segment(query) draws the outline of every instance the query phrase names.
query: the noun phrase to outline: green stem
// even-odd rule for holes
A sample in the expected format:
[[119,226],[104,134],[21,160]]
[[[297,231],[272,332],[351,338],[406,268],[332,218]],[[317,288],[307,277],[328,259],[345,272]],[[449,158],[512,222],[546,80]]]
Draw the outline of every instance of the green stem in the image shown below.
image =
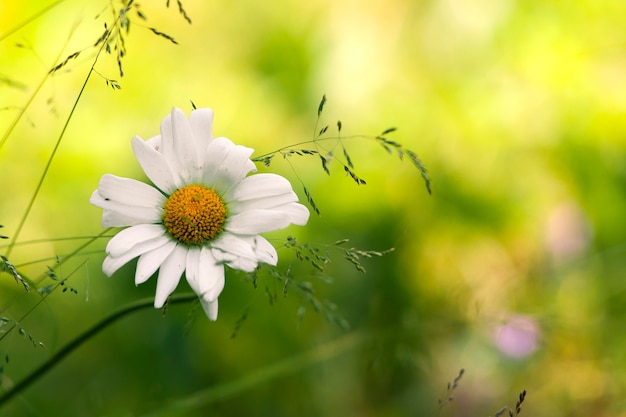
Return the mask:
[[298,142],[293,144],[281,147],[273,151],[252,158],[253,162],[262,162],[263,158],[281,152],[296,148],[300,146],[312,144],[316,144],[319,142],[323,142],[333,140],[340,141],[346,139],[371,139],[375,138],[365,135],[358,135],[354,135],[342,136],[342,135],[322,137],[316,137],[316,138]]
[[[24,106],[21,107],[3,135],[0,139],[0,151],[6,142],[16,126],[31,104],[51,74],[47,70],[43,77],[26,102]],[[58,62],[65,48],[69,42],[74,31],[73,28],[66,41],[60,50],[54,61],[55,63]],[[48,11],[54,6],[65,0],[59,0],[32,18],[33,19]],[[27,20],[26,22],[16,28],[0,38],[0,42],[7,36],[31,21],[32,20]]]
[[28,217],[45,179],[58,149],[76,109],[89,80],[94,71],[100,55],[109,38],[110,32],[108,32],[98,51],[90,69],[81,87],[63,127],[55,144],[51,154],[47,161],[42,174],[33,194],[19,223],[13,235],[6,252],[5,256],[9,257],[10,254]]
[[[75,256],[94,241],[108,232],[111,228],[107,228],[98,235],[93,237],[85,243],[80,246],[72,252],[62,258],[55,268],[58,267]],[[36,302],[17,322],[22,322],[39,304],[43,303],[50,294],[60,286],[57,284],[52,291],[39,298]],[[33,287],[38,287],[41,282],[48,276],[44,272],[39,279],[34,282],[27,279],[27,282]],[[0,342],[6,337],[17,327],[15,323],[5,331],[0,337]],[[0,314],[11,307],[12,303],[16,301],[16,297],[10,302],[1,308],[0,309]],[[30,263],[19,264],[20,268]]]
[[[139,310],[152,307],[154,302],[153,298],[144,298],[123,307],[100,321],[70,342],[61,349],[24,379],[5,392],[0,398],[0,408],[4,405],[16,395],[28,388],[31,384],[35,382],[63,360],[67,356],[87,341],[120,319]],[[168,305],[190,302],[196,299],[198,295],[191,293],[172,296],[168,299]]]

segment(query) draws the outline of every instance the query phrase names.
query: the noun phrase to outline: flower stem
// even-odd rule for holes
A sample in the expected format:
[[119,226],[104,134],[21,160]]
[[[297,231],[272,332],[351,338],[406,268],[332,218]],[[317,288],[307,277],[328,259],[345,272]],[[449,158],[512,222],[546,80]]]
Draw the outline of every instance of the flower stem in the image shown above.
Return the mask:
[[[0,408],[4,405],[16,395],[23,391],[58,364],[67,356],[87,341],[118,320],[130,314],[143,309],[153,307],[154,298],[145,298],[129,304],[114,312],[100,321],[71,341],[24,379],[5,392],[0,398]],[[177,295],[171,296],[168,300],[168,305],[191,302],[196,299],[198,295],[191,293]]]

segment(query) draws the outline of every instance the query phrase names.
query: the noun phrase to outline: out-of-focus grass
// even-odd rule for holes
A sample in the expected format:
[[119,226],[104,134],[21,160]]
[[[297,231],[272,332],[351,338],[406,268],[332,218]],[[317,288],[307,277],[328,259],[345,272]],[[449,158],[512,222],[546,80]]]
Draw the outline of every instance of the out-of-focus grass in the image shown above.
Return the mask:
[[[389,136],[418,153],[430,170],[435,192],[428,197],[418,171],[369,140],[345,140],[356,171],[369,184],[357,187],[334,160],[329,178],[316,158],[274,159],[269,170],[288,176],[303,199],[301,178],[323,213],[307,226],[271,235],[279,246],[290,233],[303,242],[331,243],[343,237],[362,249],[397,249],[383,258],[364,261],[368,272],[363,276],[337,252],[328,268],[333,284],[312,279],[320,298],[333,300],[355,330],[368,336],[363,343],[328,360],[260,384],[233,396],[192,408],[184,415],[434,415],[446,385],[462,367],[467,371],[442,413],[492,414],[527,388],[523,414],[543,416],[619,415],[624,413],[624,357],[626,196],[625,109],[626,31],[620,19],[626,10],[621,0],[562,2],[473,0],[339,2],[229,4],[216,2],[182,2],[193,23],[189,25],[173,4],[141,4],[148,21],[133,16],[121,78],[114,57],[102,56],[82,97],[19,240],[44,239],[43,243],[15,246],[10,259],[18,265],[45,257],[51,259],[19,269],[34,280],[59,256],[71,252],[79,243],[51,239],[100,233],[100,211],[87,203],[102,173],[142,178],[129,146],[133,134],[148,138],[158,133],[158,123],[173,105],[190,111],[191,103],[215,108],[215,132],[263,153],[313,137],[317,102],[324,93],[330,98],[321,120],[333,128],[340,118],[344,134],[376,134],[393,125],[400,129]],[[163,318],[158,310],[138,313],[96,337],[7,408],[6,415],[61,413],[68,415],[142,415],[220,383],[231,381],[340,337],[343,333],[309,308],[298,328],[299,297],[292,293],[270,306],[267,294],[281,294],[282,286],[266,276],[256,289],[232,270],[220,302],[220,319],[212,324],[190,306],[173,306]],[[107,3],[88,4],[67,0],[0,42],[0,124],[3,133],[60,53],[63,58],[80,49],[81,55],[48,79],[0,151],[0,222],[3,234],[12,236],[94,58],[91,46],[102,32]],[[55,292],[20,324],[47,348],[35,348],[15,331],[0,342],[9,361],[4,367],[3,386],[8,387],[68,340],[118,306],[154,293],[154,282],[133,286],[133,263],[108,280],[100,271],[105,239],[60,269],[79,294]],[[537,350],[513,359],[502,350],[502,326],[515,326],[519,316],[535,324],[523,338],[536,331]],[[17,319],[40,298],[23,292],[8,274],[1,274],[0,315]],[[5,3],[0,6],[0,35],[50,3]],[[281,264],[305,281],[311,269],[281,248]],[[178,46],[142,27],[154,27],[178,40]],[[122,90],[109,88],[102,77],[118,80]],[[243,313],[247,316],[233,340],[230,336]]]

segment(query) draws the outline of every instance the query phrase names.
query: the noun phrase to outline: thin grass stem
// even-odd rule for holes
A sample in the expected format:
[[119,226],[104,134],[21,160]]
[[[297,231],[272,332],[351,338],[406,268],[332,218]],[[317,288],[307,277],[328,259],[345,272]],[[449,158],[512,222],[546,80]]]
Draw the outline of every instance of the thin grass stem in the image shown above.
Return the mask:
[[77,97],[72,107],[49,158],[46,163],[44,170],[32,196],[20,221],[14,233],[10,242],[5,256],[9,256],[16,242],[37,197],[41,189],[46,176],[71,120],[89,80],[94,72],[95,66],[98,61],[99,57],[107,42],[110,32],[108,32],[98,51],[87,75],[80,89]]
[[[104,230],[98,235],[94,236],[67,255],[61,258],[59,262],[56,265],[57,268],[83,251],[83,249],[99,238],[110,230],[110,228]],[[59,287],[58,283],[53,289],[39,298],[35,304],[20,318],[19,322],[23,321],[32,311]],[[36,281],[28,280],[30,285],[37,288],[42,281],[48,277],[46,273],[43,273]],[[14,325],[5,330],[5,332],[0,335],[0,342],[16,328],[15,323]],[[0,308],[0,314],[10,308],[12,304],[16,299],[14,298],[12,302]],[[23,263],[20,267],[25,265]]]
[[[36,97],[47,80],[50,76],[50,72],[46,71],[40,82],[34,90],[26,102],[24,106],[20,108],[16,116],[11,122],[0,140],[0,151],[4,145],[7,141],[10,135],[25,113],[30,106],[35,97]],[[74,30],[73,28],[65,43],[60,49],[58,54],[56,57],[54,62],[59,61],[61,57],[63,52],[72,36]],[[58,3],[65,0],[60,0]],[[2,39],[0,37],[0,42]]]
[[[4,393],[0,398],[0,408],[6,404],[14,397],[24,391],[40,378],[59,364],[66,357],[90,339],[120,319],[140,310],[153,307],[154,298],[145,298],[129,304],[112,313],[91,327],[67,344],[25,378]],[[171,296],[168,300],[168,305],[184,303],[190,302],[196,299],[198,295],[191,293],[177,295]]]

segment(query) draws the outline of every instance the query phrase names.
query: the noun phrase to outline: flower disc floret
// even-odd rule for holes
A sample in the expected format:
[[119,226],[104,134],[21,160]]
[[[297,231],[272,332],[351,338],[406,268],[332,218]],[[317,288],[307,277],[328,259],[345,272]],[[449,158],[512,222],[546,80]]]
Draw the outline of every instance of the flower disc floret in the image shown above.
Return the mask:
[[164,205],[163,223],[169,234],[178,241],[186,245],[202,244],[213,240],[222,233],[227,211],[225,204],[216,192],[201,185],[190,185],[179,189],[170,196]]

